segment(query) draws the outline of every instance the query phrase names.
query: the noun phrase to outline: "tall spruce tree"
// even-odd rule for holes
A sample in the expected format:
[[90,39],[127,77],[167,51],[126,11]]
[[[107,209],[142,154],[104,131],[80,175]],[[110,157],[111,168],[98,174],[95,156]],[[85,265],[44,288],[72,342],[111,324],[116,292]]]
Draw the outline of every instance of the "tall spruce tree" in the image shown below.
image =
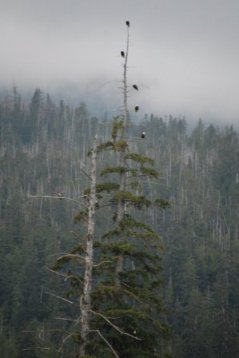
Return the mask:
[[[69,254],[59,257],[53,268],[55,271],[66,272],[65,278],[70,284],[68,295],[75,307],[79,307],[78,313],[72,327],[67,329],[67,333],[63,339],[60,352],[66,352],[69,358],[69,352],[78,357],[162,357],[166,356],[163,341],[169,331],[162,319],[162,306],[160,297],[161,243],[159,235],[145,222],[135,219],[135,213],[139,218],[142,210],[149,212],[150,206],[165,207],[168,203],[161,199],[152,202],[144,194],[145,178],[158,178],[158,173],[153,167],[153,160],[149,157],[130,150],[129,127],[130,123],[128,105],[128,94],[131,88],[139,90],[137,85],[129,86],[127,81],[129,46],[129,26],[126,22],[127,33],[126,50],[121,52],[123,59],[123,113],[113,120],[111,140],[94,146],[90,152],[91,160],[90,188],[85,190],[84,197],[86,208],[75,215],[75,220],[81,223],[86,223],[86,234],[79,243]],[[107,158],[111,164],[99,171],[99,178],[96,182],[96,158],[97,154]],[[108,231],[101,235],[95,234],[94,228],[97,223],[102,225],[102,221],[108,221]],[[78,349],[65,348],[65,343],[69,343],[69,338],[73,338]],[[99,213],[99,219],[95,216],[96,208]],[[108,218],[110,214],[112,217],[109,224]],[[77,313],[73,310],[73,316]]]

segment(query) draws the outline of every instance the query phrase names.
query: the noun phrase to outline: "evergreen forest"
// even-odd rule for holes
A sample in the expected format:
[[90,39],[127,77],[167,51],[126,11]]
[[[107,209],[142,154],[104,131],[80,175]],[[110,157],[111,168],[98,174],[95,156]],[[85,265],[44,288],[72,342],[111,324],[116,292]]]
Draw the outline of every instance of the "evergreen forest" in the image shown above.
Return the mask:
[[[92,117],[85,103],[74,107],[61,100],[55,100],[38,88],[26,100],[15,88],[10,92],[2,94],[0,101],[0,349],[2,358],[76,357],[79,344],[86,357],[114,357],[230,358],[239,356],[239,132],[231,126],[220,126],[204,123],[201,119],[191,127],[185,118],[161,117],[151,114],[129,121],[127,143],[122,134],[124,128],[120,118],[109,119],[105,116]],[[81,269],[77,271],[75,257],[82,258],[84,247],[78,244],[84,233],[81,223],[87,221],[91,198],[94,202],[91,208],[95,214],[95,263],[93,281],[91,330],[92,336],[87,344],[83,344],[76,330],[79,291]],[[97,152],[95,193],[90,187],[89,175],[94,151]],[[134,191],[134,195],[126,189],[128,184]],[[142,176],[141,185],[134,180]],[[97,149],[93,142],[97,134]],[[126,258],[122,266],[122,254]],[[115,320],[106,318],[118,316]]]

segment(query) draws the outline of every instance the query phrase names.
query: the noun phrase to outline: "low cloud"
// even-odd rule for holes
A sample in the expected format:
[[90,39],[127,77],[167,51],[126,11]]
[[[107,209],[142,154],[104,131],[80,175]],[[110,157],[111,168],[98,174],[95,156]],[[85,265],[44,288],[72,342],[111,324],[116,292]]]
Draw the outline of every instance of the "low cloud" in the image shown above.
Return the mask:
[[239,112],[237,94],[237,85],[239,78],[239,49],[238,45],[239,25],[238,21],[239,3],[235,0],[203,0],[199,2],[184,0],[154,0],[144,1],[140,0],[122,1],[120,5],[116,0],[102,0],[97,2],[92,0],[53,0],[49,1],[23,0],[10,0],[0,5],[0,37],[1,43],[0,74],[2,84],[10,86],[14,83],[21,88],[25,86],[38,86],[55,89],[66,84],[73,89],[78,87],[82,97],[92,97],[103,103],[109,100],[117,107],[117,89],[120,85],[122,71],[120,53],[125,46],[125,19],[131,19],[131,43],[129,61],[129,81],[136,82],[140,85],[140,92],[137,97],[133,93],[130,99],[132,103],[140,101],[145,111],[162,114],[187,115],[197,118],[202,117],[236,122]]

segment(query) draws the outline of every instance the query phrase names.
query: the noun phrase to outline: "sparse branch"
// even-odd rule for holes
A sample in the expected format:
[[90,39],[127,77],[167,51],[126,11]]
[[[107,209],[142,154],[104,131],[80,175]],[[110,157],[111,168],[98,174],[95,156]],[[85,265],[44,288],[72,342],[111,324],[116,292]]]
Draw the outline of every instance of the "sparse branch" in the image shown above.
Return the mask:
[[60,273],[60,272],[53,270],[48,268],[49,271],[52,272],[57,275],[62,277],[67,278],[68,276],[68,275]]
[[60,317],[56,317],[53,319],[66,321],[73,322],[78,322],[78,320],[75,320],[70,318],[66,318],[62,317],[64,318]]
[[112,346],[109,342],[103,335],[100,331],[101,330],[91,330],[88,332],[96,332],[107,345],[110,349],[116,358],[120,358],[119,356]]
[[62,297],[52,293],[48,291],[45,291],[45,293],[49,295],[59,299],[70,304],[74,304],[75,303],[71,301]]
[[[62,200],[62,199],[75,202],[79,204],[79,200],[78,200],[71,198],[63,196],[59,197],[60,196],[44,195],[28,195],[28,198],[42,198],[53,199]],[[86,195],[82,195],[84,196],[80,196],[79,199],[82,198],[86,197]]]
[[94,264],[93,267],[98,267],[105,263],[112,263],[112,261],[108,260],[104,260],[106,261],[103,261],[97,264]]
[[89,179],[91,180],[91,177],[90,176],[84,169],[80,168],[83,174],[85,174],[88,178]]
[[58,352],[62,352],[63,347],[67,340],[76,335],[74,334],[76,333],[71,333],[67,335],[62,341],[60,348],[59,347]]
[[77,258],[83,260],[85,260],[85,257],[77,254],[65,254],[62,256],[58,257],[57,261],[59,261],[65,258],[67,259],[68,258]]
[[34,346],[36,347],[30,347],[22,349],[22,351],[29,351],[37,349],[42,350],[48,350],[49,351],[53,349],[49,347]]
[[117,326],[110,321],[107,317],[99,313],[92,310],[89,311],[95,315],[100,316],[102,318],[117,331],[123,335],[129,336],[130,337],[136,340],[141,341],[141,339],[139,337],[132,335],[129,333],[125,332]]
[[[159,182],[153,181],[155,182],[151,181],[154,180],[150,178],[152,177],[150,177],[146,174],[141,174],[143,175],[137,175],[137,180],[139,178],[146,177],[144,178],[149,178],[150,180],[150,185],[151,183],[155,184],[159,184]],[[126,179],[126,180],[135,179],[136,177],[134,176],[128,176]],[[128,183],[127,185],[129,185]]]

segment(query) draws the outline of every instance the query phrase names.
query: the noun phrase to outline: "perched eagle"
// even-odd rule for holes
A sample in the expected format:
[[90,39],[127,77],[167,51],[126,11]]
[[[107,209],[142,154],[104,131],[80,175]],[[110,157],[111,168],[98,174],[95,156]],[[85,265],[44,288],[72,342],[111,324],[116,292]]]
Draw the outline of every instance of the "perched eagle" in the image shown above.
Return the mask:
[[130,21],[127,20],[126,23],[127,26],[130,27]]
[[135,109],[135,112],[138,112],[139,108],[139,106],[137,104],[134,109]]
[[63,192],[59,192],[58,194],[57,192],[57,196],[58,196],[61,201],[63,196],[64,198],[64,193]]
[[135,83],[132,87],[136,90],[138,91],[138,87]]
[[125,53],[126,52],[122,51],[120,52],[122,57],[124,58],[125,57]]
[[146,132],[144,130],[141,134],[141,138],[144,139],[146,136]]

